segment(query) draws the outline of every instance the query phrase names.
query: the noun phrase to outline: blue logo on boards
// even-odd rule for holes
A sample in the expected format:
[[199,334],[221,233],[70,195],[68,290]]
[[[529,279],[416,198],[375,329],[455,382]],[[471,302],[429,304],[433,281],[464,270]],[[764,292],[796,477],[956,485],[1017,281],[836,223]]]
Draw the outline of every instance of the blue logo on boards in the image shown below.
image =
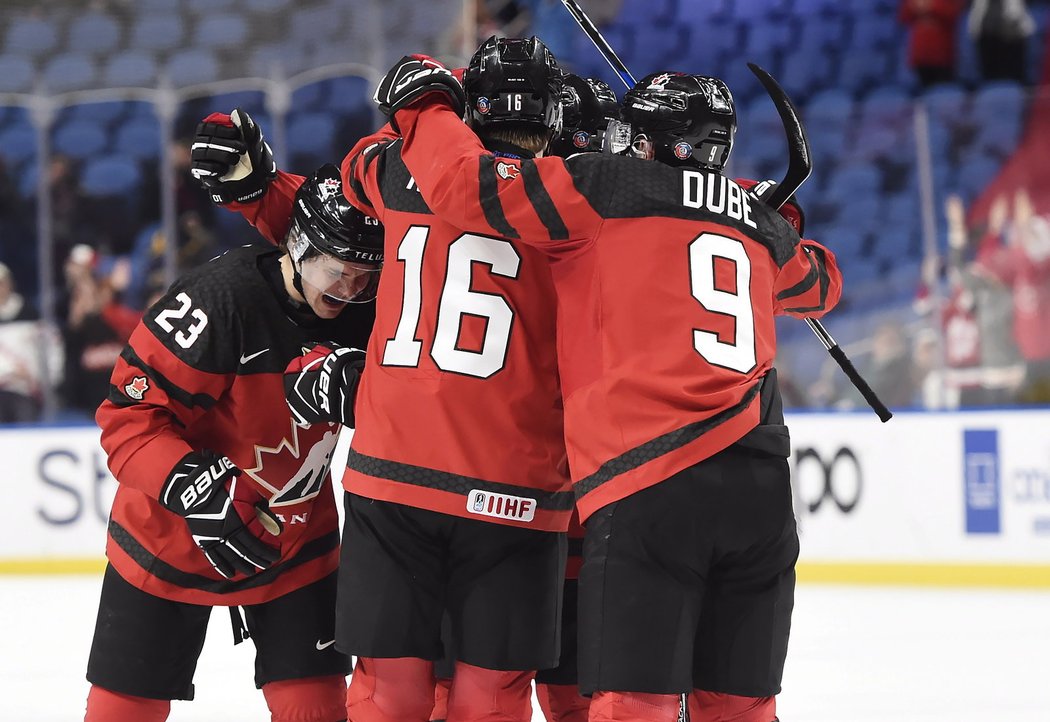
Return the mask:
[[964,493],[966,509],[966,534],[997,534],[1001,532],[1001,493],[998,436],[997,430],[992,429],[964,430],[963,468],[964,472]]

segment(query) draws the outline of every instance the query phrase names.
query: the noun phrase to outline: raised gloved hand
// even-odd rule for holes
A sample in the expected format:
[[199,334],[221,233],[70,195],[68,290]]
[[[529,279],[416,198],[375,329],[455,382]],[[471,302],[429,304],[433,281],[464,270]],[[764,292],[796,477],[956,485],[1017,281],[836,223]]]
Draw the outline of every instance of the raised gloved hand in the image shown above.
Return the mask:
[[277,536],[281,531],[281,523],[258,493],[238,478],[241,472],[228,458],[206,450],[189,453],[180,460],[171,471],[161,492],[160,501],[164,507],[184,518],[196,543],[214,568],[224,577],[231,578],[238,573],[250,575],[269,567],[279,558],[279,550],[263,542],[261,538],[267,533]]
[[373,98],[383,113],[391,116],[426,93],[439,92],[445,95],[459,115],[463,115],[466,99],[464,90],[460,81],[451,71],[438,61],[424,55],[403,56],[388,72],[380,82]]
[[354,406],[357,388],[365,362],[365,352],[359,349],[339,346],[330,342],[318,343],[307,353],[292,360],[286,369],[284,379],[286,400],[297,422],[301,425],[322,422],[334,422],[353,427],[355,423]]
[[270,182],[276,175],[276,167],[271,150],[265,141],[261,130],[246,112],[238,108],[229,114],[213,113],[198,124],[191,148],[191,174],[207,189],[215,203],[223,205],[234,202],[244,203],[258,200],[265,192]]
[[[777,211],[786,219],[800,236],[804,234],[805,224],[804,211],[793,194]],[[756,181],[748,179],[736,179],[739,185],[761,201],[766,202],[771,196],[778,184],[775,180]]]

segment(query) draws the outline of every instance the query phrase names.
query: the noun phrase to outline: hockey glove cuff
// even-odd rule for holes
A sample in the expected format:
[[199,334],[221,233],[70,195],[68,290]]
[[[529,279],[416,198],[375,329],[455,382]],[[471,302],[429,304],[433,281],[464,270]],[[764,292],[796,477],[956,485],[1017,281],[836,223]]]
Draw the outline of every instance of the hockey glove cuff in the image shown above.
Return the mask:
[[198,124],[191,148],[191,173],[209,192],[214,203],[223,205],[235,202],[244,203],[256,201],[265,193],[271,180],[276,176],[276,166],[271,149],[265,141],[261,130],[246,112],[236,108],[231,114],[213,113]]

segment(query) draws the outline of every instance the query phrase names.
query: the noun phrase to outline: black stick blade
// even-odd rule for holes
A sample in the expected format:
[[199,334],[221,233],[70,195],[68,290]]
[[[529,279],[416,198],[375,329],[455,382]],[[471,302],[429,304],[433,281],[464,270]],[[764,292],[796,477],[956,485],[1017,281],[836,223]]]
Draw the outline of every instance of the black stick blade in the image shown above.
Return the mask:
[[778,82],[766,71],[756,64],[748,62],[748,67],[759,80],[772,100],[783,123],[787,139],[789,160],[787,172],[767,203],[777,209],[806,181],[812,170],[812,165],[810,148],[806,134],[793,103]]

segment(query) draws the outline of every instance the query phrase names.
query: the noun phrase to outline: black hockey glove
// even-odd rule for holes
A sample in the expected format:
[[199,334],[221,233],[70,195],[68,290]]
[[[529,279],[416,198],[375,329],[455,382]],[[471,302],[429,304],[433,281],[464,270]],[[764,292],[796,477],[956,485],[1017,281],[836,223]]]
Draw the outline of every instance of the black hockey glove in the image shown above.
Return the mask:
[[351,427],[355,426],[354,405],[357,388],[365,362],[365,352],[355,348],[342,347],[330,342],[324,342],[316,345],[305,354],[292,360],[286,369],[284,379],[286,400],[297,423],[301,425],[322,422],[335,422]]
[[231,114],[213,113],[198,124],[191,148],[191,173],[209,192],[214,203],[223,205],[235,202],[252,202],[262,197],[276,173],[276,165],[270,148],[263,138],[262,131],[245,111],[236,108]]
[[246,483],[239,479],[240,471],[227,457],[205,450],[187,454],[172,470],[161,492],[160,501],[163,506],[186,520],[193,538],[213,567],[224,577],[232,579],[237,573],[251,575],[272,565],[280,556],[278,549],[263,542],[260,537],[266,533],[278,535],[282,525],[261,496]]
[[403,56],[388,72],[380,82],[373,99],[384,114],[391,116],[391,123],[394,124],[393,114],[425,94],[432,92],[441,92],[447,97],[457,114],[462,115],[464,111],[466,100],[463,86],[448,68],[432,58],[423,55]]

